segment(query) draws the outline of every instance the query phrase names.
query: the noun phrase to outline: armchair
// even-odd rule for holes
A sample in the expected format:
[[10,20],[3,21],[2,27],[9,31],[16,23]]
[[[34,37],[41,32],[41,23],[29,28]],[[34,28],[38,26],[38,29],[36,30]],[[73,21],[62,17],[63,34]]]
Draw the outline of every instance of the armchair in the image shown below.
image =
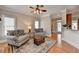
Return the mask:
[[38,28],[40,29],[35,29],[35,35],[38,35],[36,34],[41,35],[45,36],[45,31],[43,31],[43,28]]

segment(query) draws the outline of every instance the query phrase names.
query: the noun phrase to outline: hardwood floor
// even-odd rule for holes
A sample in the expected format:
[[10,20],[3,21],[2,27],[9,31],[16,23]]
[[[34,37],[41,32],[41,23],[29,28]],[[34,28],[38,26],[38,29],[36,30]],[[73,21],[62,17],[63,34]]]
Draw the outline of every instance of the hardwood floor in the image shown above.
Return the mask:
[[66,42],[62,40],[62,43],[60,48],[59,46],[58,48],[57,43],[50,49],[49,49],[48,53],[79,53],[79,49],[76,48]]
[[[59,47],[57,43],[48,50],[48,53],[79,53],[79,49],[78,49],[74,47],[68,43],[62,40],[61,42],[61,46]],[[52,38],[52,40],[53,40],[53,39]]]

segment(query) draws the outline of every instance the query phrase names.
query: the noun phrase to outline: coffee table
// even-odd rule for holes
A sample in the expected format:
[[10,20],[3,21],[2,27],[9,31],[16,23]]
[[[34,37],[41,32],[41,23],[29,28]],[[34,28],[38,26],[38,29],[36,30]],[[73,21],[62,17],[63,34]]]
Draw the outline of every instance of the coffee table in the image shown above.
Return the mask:
[[34,44],[39,45],[43,43],[44,41],[45,43],[45,37],[40,35],[35,35],[34,38]]

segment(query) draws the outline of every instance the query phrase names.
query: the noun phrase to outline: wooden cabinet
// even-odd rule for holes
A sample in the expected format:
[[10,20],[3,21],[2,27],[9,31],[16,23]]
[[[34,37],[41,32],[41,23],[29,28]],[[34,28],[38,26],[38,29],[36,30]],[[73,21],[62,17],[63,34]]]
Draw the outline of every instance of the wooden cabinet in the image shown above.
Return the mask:
[[68,25],[72,25],[72,14],[66,14],[66,24]]

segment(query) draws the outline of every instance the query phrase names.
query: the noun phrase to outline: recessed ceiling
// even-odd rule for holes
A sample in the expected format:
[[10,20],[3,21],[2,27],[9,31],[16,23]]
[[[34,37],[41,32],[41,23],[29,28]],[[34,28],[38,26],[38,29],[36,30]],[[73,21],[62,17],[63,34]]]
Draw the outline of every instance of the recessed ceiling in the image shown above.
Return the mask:
[[[33,10],[28,7],[31,5],[1,5],[0,8],[1,8],[11,11],[21,13],[27,15],[31,15],[34,14],[30,12]],[[77,7],[79,6],[73,5],[44,5],[44,8],[48,11],[46,13],[48,14],[52,14],[60,12],[61,10],[68,9],[72,9]]]

